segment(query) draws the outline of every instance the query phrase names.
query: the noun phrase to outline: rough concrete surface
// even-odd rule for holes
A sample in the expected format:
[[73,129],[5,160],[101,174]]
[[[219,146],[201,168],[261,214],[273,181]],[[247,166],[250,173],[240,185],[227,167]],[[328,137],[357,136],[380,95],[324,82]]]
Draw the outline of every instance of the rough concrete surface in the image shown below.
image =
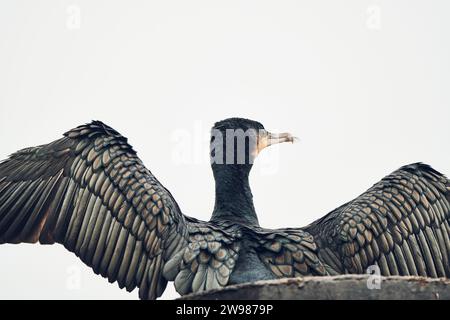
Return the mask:
[[402,300],[414,300],[425,299],[429,300],[450,299],[450,279],[437,278],[439,279],[419,277],[404,277],[396,276],[379,278],[379,289],[375,288],[377,283],[373,278],[367,275],[345,275],[339,276],[293,278],[265,281],[260,281],[252,283],[229,286],[219,290],[214,290],[185,296],[179,299],[210,300],[229,300],[233,299],[248,300],[276,299],[285,300],[316,300],[320,299],[357,300],[389,300],[393,299]]

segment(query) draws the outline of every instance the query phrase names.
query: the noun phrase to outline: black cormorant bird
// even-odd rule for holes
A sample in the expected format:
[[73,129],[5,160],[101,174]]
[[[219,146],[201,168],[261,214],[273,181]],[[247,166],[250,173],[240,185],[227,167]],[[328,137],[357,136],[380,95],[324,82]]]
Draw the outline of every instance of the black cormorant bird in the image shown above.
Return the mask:
[[259,122],[232,117],[219,122],[213,127],[211,143],[211,160],[216,186],[215,207],[210,221],[204,222],[184,215],[171,195],[143,164],[125,138],[116,131],[99,121],[80,126],[66,133],[64,137],[49,144],[18,151],[0,164],[0,243],[39,242],[43,244],[61,243],[99,274],[131,291],[138,286],[141,299],[155,299],[162,294],[168,281],[174,281],[175,288],[182,295],[255,280],[312,275],[319,276],[352,273],[364,273],[369,266],[377,265],[383,275],[416,275],[434,277],[450,277],[450,182],[445,176],[428,166],[418,163],[405,166],[387,176],[360,196],[336,209],[322,218],[304,228],[266,229],[259,226],[248,180],[253,161],[262,149],[272,144],[294,140],[290,134],[270,134]]

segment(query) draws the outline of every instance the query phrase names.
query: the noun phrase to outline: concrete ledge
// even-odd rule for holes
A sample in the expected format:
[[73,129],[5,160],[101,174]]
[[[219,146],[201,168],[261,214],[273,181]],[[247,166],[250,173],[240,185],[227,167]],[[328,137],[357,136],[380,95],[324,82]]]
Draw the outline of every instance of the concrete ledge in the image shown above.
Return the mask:
[[230,300],[234,299],[245,300],[261,300],[265,299],[286,300],[328,300],[332,299],[343,300],[421,300],[450,299],[450,279],[438,278],[438,279],[419,277],[402,277],[398,276],[386,277],[381,277],[380,289],[368,289],[368,282],[373,284],[373,279],[366,275],[343,275],[341,276],[292,278],[257,282],[230,286],[223,289],[188,295],[179,299],[184,300]]

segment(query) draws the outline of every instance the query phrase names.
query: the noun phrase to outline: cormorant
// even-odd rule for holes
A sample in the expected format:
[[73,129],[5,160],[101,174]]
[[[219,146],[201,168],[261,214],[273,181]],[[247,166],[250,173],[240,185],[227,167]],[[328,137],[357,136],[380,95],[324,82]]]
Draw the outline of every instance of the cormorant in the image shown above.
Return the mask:
[[434,277],[450,277],[450,182],[446,177],[427,165],[419,163],[404,166],[383,179],[357,198],[341,206],[315,222],[303,228],[265,229],[259,225],[248,180],[253,161],[261,150],[269,145],[294,140],[290,134],[270,134],[259,122],[238,118],[231,118],[216,123],[212,129],[211,162],[215,180],[215,206],[210,221],[205,222],[184,215],[170,193],[143,164],[125,137],[98,120],[66,132],[64,137],[49,144],[20,150],[0,164],[0,243],[39,242],[43,244],[60,243],[79,257],[96,272],[130,291],[138,286],[141,299],[155,299],[162,294],[168,281],[174,281],[175,288],[182,295],[255,280],[312,275],[319,276],[352,273],[364,273],[369,266],[378,265],[382,275],[416,275]]

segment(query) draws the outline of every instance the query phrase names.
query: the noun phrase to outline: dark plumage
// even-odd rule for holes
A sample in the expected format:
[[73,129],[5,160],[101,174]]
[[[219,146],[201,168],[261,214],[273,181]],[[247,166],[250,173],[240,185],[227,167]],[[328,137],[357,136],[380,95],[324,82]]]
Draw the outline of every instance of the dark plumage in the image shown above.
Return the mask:
[[216,182],[216,199],[211,221],[205,222],[183,215],[174,199],[143,164],[125,138],[113,129],[98,121],[78,127],[66,133],[64,137],[49,144],[18,151],[0,164],[0,243],[38,242],[45,244],[60,243],[78,256],[96,272],[130,291],[139,286],[139,296],[144,299],[155,299],[162,294],[168,281],[174,281],[177,291],[182,294],[222,287],[234,283],[293,276],[362,273],[371,265],[378,265],[383,275],[420,275],[434,277],[450,277],[450,181],[430,166],[418,163],[403,167],[384,178],[360,196],[304,228],[263,229],[259,225],[248,180],[254,159],[262,149],[272,144],[294,140],[290,134],[275,135],[267,132],[260,123],[245,119],[233,118],[216,123],[212,130],[211,149],[212,168]]

